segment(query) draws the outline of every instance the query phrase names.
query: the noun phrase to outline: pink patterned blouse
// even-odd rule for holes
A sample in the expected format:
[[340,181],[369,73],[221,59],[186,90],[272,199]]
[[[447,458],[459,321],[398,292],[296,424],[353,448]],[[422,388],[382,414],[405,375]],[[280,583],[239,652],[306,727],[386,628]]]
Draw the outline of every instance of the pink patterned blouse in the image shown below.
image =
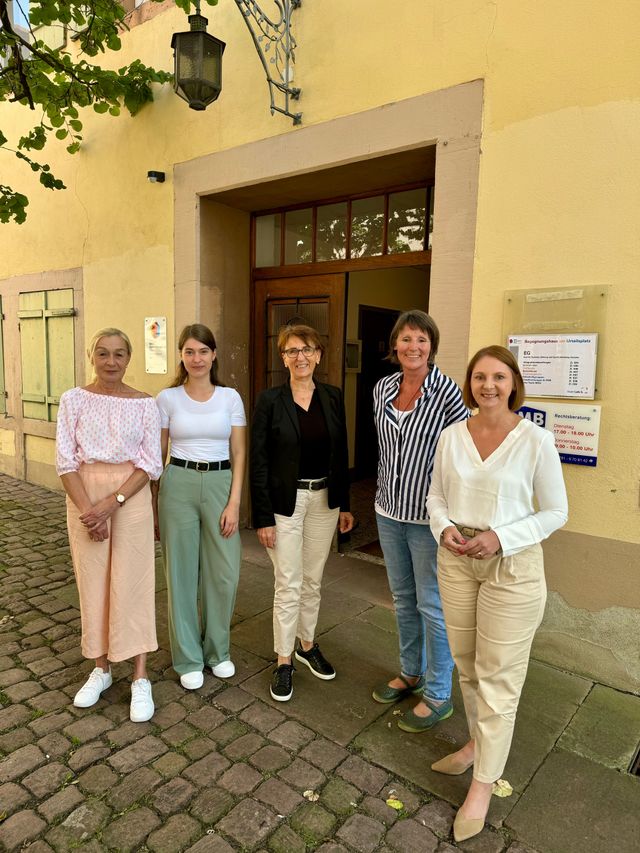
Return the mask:
[[160,415],[153,397],[134,398],[110,396],[94,393],[77,386],[61,395],[57,421],[56,448],[56,465],[58,476],[79,470],[81,463],[89,464],[97,462],[112,463],[132,462],[134,466],[146,472],[151,480],[157,480],[163,470],[160,441]]

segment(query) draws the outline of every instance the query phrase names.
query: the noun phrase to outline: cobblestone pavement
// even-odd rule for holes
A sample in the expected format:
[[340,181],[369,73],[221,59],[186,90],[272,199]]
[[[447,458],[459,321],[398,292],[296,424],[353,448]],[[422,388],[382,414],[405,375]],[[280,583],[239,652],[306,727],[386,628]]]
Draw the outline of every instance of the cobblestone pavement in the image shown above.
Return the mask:
[[[80,619],[74,596],[62,495],[0,475],[0,848],[10,851],[28,847],[29,851],[103,850],[206,851],[256,850],[289,853],[318,850],[327,853],[386,851],[440,853],[457,849],[450,836],[454,807],[413,783],[364,758],[352,741],[336,740],[293,718],[295,702],[279,707],[262,700],[265,690],[251,692],[250,679],[265,678],[272,665],[263,657],[251,656],[252,667],[230,684],[207,675],[203,689],[189,693],[180,688],[165,641],[148,660],[157,713],[148,724],[132,724],[128,718],[130,665],[114,666],[114,684],[95,707],[81,711],[72,705],[73,695],[92,667],[79,650]],[[461,848],[482,853],[523,853],[533,850],[510,838],[508,830],[488,828]],[[385,804],[392,795],[403,803],[401,812]],[[240,612],[234,632],[243,628]]]

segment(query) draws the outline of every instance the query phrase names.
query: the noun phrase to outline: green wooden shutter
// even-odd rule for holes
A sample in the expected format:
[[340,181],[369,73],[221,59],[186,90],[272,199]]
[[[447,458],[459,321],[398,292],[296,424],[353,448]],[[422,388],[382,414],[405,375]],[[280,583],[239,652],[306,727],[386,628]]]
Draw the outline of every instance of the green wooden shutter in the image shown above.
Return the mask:
[[22,370],[22,400],[24,417],[55,421],[60,395],[75,384],[74,345],[74,326],[73,289],[42,291],[20,294],[19,301],[20,342]]

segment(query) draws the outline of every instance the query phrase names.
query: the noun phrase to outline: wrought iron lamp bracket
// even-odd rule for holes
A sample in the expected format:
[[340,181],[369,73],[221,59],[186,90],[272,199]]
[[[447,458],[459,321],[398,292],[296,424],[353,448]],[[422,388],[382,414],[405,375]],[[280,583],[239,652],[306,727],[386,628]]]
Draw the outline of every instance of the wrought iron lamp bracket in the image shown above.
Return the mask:
[[270,107],[272,116],[276,111],[290,117],[295,125],[300,125],[303,113],[291,111],[292,101],[298,101],[301,90],[291,85],[295,56],[296,42],[291,30],[291,20],[292,12],[301,6],[302,0],[273,0],[281,17],[277,22],[268,17],[261,8],[257,0],[235,0],[249,30],[266,75],[270,93]]

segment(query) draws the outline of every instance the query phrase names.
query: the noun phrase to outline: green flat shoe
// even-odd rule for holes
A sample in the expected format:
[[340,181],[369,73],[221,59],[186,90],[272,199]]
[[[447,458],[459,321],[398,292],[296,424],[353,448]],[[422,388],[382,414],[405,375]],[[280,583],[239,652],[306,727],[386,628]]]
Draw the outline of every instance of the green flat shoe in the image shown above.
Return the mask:
[[418,716],[412,711],[407,712],[402,718],[398,720],[398,727],[403,730],[412,733],[418,733],[427,731],[443,720],[449,718],[453,713],[453,706],[450,700],[438,706],[423,697],[422,701],[429,707],[432,713],[425,717]]
[[416,695],[422,693],[424,686],[424,678],[422,675],[413,686],[401,673],[398,677],[406,686],[403,688],[397,688],[391,687],[386,683],[375,688],[372,693],[372,698],[377,702],[383,704],[390,704],[395,703],[410,695]]

